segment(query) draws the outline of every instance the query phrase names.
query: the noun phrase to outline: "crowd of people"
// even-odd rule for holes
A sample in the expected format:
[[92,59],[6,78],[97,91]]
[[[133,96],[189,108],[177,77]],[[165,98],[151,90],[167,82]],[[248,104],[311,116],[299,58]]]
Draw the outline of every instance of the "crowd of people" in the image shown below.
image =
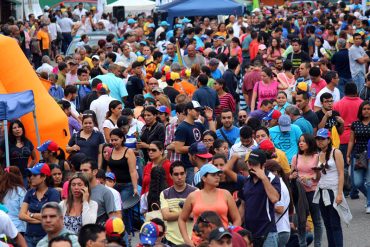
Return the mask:
[[[73,9],[60,4],[55,10],[46,6],[42,16],[29,15],[27,20],[10,19],[1,25],[1,32],[17,41],[39,76],[51,82],[49,93],[68,117],[70,140],[65,148],[51,139],[36,148],[26,136],[26,128],[20,120],[11,121],[9,127],[10,166],[0,170],[0,245],[7,243],[30,247],[85,246],[130,246],[134,231],[140,229],[139,246],[237,246],[244,247],[323,246],[323,231],[326,230],[327,246],[344,247],[342,223],[350,224],[352,217],[346,198],[358,199],[360,191],[366,199],[366,214],[370,214],[370,171],[369,167],[370,139],[370,41],[370,11],[364,12],[358,0],[350,4],[323,1],[293,5],[287,0],[283,6],[261,6],[243,16],[230,16],[226,18],[194,17],[178,17],[171,23],[142,14],[128,16],[122,24],[109,14],[97,14],[95,7],[87,11],[81,2]],[[92,43],[88,34],[102,32],[105,38]],[[71,41],[78,39],[71,54],[66,54]],[[5,156],[5,144],[0,142],[0,154]],[[44,140],[48,133],[40,133]]]

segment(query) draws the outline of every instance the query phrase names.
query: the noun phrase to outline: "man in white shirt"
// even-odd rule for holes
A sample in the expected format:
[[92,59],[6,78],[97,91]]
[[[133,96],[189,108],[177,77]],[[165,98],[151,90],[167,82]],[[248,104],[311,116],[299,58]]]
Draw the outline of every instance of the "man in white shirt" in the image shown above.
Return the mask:
[[237,142],[231,147],[230,152],[230,157],[235,153],[237,153],[244,161],[245,156],[251,152],[253,148],[255,148],[257,145],[253,138],[253,131],[251,127],[247,126],[243,126],[240,130],[240,142]]
[[68,17],[68,13],[66,12],[64,12],[62,18],[58,20],[58,23],[60,27],[63,36],[62,47],[62,52],[65,53],[68,47],[68,46],[72,40],[71,32],[74,24],[72,20]]
[[137,60],[137,55],[131,51],[130,46],[127,44],[125,44],[123,48],[123,52],[121,57],[120,55],[120,61],[122,61],[124,65],[125,68],[129,67],[133,62]]
[[[0,228],[0,233],[1,235],[5,235],[15,240],[15,242],[19,245],[17,246],[25,247],[27,246],[26,242],[24,238],[18,231],[14,224],[10,218],[5,212],[0,210],[0,223],[1,221]],[[0,241],[0,246],[8,246],[8,245]]]
[[44,72],[48,74],[48,75],[52,73],[53,67],[50,65],[51,61],[49,57],[50,56],[44,55],[42,58],[42,64],[38,69],[37,67],[36,73],[40,74],[40,73]]
[[98,125],[100,131],[103,132],[103,123],[106,117],[106,114],[109,109],[109,105],[111,101],[116,100],[112,97],[108,95],[109,91],[106,85],[99,83],[97,86],[97,93],[99,97],[91,103],[90,108],[90,110],[94,111],[96,114]]
[[340,100],[340,92],[338,88],[337,88],[339,81],[339,77],[336,71],[329,71],[326,75],[326,80],[327,84],[318,94],[315,99],[314,106],[314,110],[315,112],[320,110],[322,108],[322,104],[320,98],[322,94],[327,92],[328,93],[332,94],[334,103]]
[[74,15],[79,16],[79,17],[81,21],[81,17],[84,15],[86,15],[87,10],[83,8],[83,4],[81,1],[78,5],[78,9],[77,7],[72,13]]

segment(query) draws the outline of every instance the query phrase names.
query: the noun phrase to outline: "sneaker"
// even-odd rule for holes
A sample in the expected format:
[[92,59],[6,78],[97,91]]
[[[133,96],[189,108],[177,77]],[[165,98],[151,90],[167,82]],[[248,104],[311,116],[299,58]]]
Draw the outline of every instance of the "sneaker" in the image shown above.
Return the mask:
[[369,205],[366,209],[366,214],[370,214],[370,207]]

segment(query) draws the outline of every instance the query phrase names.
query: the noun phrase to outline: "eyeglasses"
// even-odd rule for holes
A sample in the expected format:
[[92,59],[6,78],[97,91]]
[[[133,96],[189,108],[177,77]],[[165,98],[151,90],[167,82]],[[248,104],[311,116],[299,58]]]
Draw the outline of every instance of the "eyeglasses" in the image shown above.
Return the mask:
[[209,225],[207,224],[210,224],[210,222],[202,216],[200,215],[197,220],[197,224],[201,223]]
[[148,149],[148,152],[157,152],[159,150],[157,149]]

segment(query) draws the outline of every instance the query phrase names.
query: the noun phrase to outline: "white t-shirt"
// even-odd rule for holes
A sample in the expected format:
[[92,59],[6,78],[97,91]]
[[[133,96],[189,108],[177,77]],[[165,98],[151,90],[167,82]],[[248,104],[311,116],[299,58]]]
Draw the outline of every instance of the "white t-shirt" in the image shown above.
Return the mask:
[[97,119],[99,128],[100,131],[103,132],[103,123],[106,118],[106,114],[109,109],[109,105],[111,101],[115,100],[114,98],[108,95],[101,95],[99,98],[93,101],[92,102],[90,106],[90,110],[93,110],[96,114]]
[[[284,211],[289,207],[290,199],[290,197],[288,189],[281,177],[280,179],[281,189],[281,200],[274,205],[277,206],[282,206],[284,207]],[[279,222],[276,223],[277,231],[278,233],[283,232],[290,232],[289,212],[286,212],[279,221]],[[277,221],[281,216],[281,214],[279,214],[275,213],[275,221]]]
[[7,236],[8,236],[13,239],[18,235],[18,231],[8,215],[4,212],[0,210],[0,223],[1,221],[0,228],[0,234],[4,234]]
[[334,91],[331,91],[328,87],[324,87],[317,95],[315,99],[314,106],[319,107],[321,108],[322,106],[320,99],[320,98],[322,94],[327,92],[331,94],[332,94],[334,102],[334,103],[340,100],[340,92],[338,88],[334,88]]
[[121,211],[122,209],[122,203],[121,196],[119,192],[113,188],[110,187],[106,185],[104,186],[109,189],[112,193],[114,197],[114,205],[115,211]]

